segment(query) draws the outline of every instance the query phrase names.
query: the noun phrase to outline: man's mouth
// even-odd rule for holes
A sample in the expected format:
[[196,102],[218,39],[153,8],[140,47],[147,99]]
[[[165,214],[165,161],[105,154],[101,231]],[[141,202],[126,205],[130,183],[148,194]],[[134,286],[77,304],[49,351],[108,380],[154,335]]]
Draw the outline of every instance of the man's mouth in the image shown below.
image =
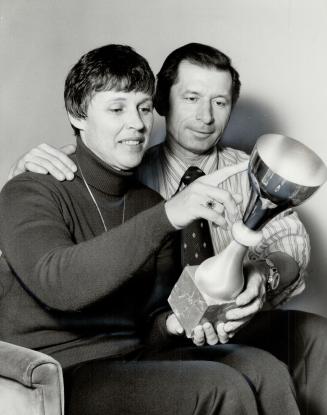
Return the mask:
[[214,133],[214,131],[212,130],[193,130],[194,133],[200,135],[210,135]]

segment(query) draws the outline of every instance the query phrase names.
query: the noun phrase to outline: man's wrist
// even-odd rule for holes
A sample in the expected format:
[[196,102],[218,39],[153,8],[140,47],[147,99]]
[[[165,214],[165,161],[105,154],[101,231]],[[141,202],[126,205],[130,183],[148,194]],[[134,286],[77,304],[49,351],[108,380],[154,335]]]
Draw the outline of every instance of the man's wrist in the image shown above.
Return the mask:
[[277,267],[271,258],[266,258],[262,259],[252,258],[250,256],[250,261],[253,261],[259,269],[259,270],[263,277],[265,281],[265,290],[268,295],[273,293],[278,288],[280,281],[280,275],[279,271]]
[[265,261],[269,269],[266,281],[267,286],[266,287],[267,293],[274,291],[278,288],[280,281],[280,274],[275,264],[270,258],[266,258]]
[[180,230],[184,227],[179,226],[176,222],[175,218],[174,217],[174,207],[171,207],[172,203],[172,198],[164,203],[164,207],[167,219],[175,230]]
[[273,261],[269,258],[267,258],[259,260],[262,266],[263,274],[265,278],[265,286],[267,295],[272,294],[278,288],[280,281],[280,274],[278,269]]

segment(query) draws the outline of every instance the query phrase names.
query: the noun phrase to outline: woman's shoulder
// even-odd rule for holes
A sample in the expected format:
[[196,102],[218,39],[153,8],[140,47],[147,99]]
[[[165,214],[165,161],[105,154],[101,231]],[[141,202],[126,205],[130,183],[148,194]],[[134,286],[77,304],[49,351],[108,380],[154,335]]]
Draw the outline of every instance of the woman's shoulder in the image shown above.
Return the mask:
[[7,181],[3,187],[2,192],[16,187],[22,187],[34,184],[36,187],[53,187],[56,181],[51,175],[47,174],[42,174],[26,171],[14,177]]
[[49,174],[45,175],[31,172],[25,172],[18,175],[9,180],[3,187],[1,191],[1,200],[8,200],[17,199],[23,202],[23,200],[28,199],[34,196],[44,197],[54,199],[52,198],[58,199],[63,192],[65,187],[63,182],[58,181]]

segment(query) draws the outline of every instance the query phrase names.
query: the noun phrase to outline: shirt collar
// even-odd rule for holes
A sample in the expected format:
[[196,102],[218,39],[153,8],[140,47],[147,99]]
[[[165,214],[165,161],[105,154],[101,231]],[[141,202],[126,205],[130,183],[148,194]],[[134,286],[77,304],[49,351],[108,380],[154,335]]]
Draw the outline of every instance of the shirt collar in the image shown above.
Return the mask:
[[177,156],[167,144],[167,142],[165,142],[159,145],[158,160],[156,166],[156,171],[152,173],[157,176],[157,181],[155,189],[166,199],[168,199],[172,197],[180,187],[180,182],[183,175],[190,165],[195,165],[201,169],[206,175],[216,170],[218,166],[218,160],[219,150],[217,145],[205,154],[201,155],[196,159],[186,160]]
[[191,166],[195,166],[200,168],[206,175],[218,169],[218,147],[216,146],[212,147],[205,153],[193,158],[182,158],[175,153],[167,141],[163,144],[163,155],[167,164],[174,169],[180,178],[181,178],[187,169]]

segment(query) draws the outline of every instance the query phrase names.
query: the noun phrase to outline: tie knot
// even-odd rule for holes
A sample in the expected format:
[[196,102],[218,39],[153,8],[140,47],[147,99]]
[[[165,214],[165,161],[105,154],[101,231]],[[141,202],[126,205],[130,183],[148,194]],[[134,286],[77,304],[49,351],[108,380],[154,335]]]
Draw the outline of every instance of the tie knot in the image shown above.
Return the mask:
[[199,168],[195,166],[190,166],[185,172],[181,179],[181,183],[182,183],[187,186],[198,178],[206,174]]

